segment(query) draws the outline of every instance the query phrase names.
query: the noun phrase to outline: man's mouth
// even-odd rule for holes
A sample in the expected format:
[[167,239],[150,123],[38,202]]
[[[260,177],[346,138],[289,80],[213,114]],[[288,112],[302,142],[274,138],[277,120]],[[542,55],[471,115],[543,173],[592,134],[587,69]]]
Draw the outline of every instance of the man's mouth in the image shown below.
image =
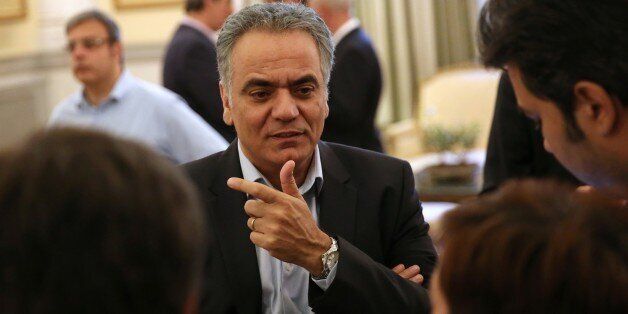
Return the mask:
[[303,135],[303,132],[299,131],[281,131],[283,132],[279,132],[272,134],[272,137],[279,138],[290,138],[298,136]]
[[82,71],[89,70],[90,67],[86,65],[76,65],[74,68],[75,71]]

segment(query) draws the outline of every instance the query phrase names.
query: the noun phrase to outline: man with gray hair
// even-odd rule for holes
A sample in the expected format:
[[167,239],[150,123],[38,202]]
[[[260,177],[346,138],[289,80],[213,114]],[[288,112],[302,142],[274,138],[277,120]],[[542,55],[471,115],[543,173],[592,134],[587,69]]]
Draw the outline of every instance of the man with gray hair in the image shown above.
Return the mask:
[[239,138],[227,150],[188,164],[184,167],[198,187],[206,206],[211,232],[205,286],[201,307],[203,313],[290,313],[333,312],[395,313],[400,312],[425,313],[429,311],[429,301],[422,283],[426,285],[437,258],[414,186],[412,173],[408,163],[391,157],[319,140],[329,111],[327,104],[327,87],[333,62],[333,46],[329,30],[313,10],[302,5],[264,4],[248,7],[228,18],[219,36],[217,47],[225,123],[235,126]]
[[322,137],[323,140],[362,148],[380,152],[383,150],[378,131],[375,125],[375,117],[377,112],[382,86],[382,75],[378,59],[370,39],[361,27],[359,22],[352,14],[353,0],[310,0],[309,4],[325,22],[333,34],[333,39],[335,47],[335,64],[329,85],[330,95],[329,103],[330,111]]

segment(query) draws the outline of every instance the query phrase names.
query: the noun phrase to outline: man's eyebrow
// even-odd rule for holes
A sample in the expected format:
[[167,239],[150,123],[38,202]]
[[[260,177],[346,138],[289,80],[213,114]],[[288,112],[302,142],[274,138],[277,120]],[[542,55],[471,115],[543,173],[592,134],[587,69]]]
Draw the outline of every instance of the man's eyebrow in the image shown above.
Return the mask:
[[273,83],[267,80],[255,78],[253,78],[246,82],[243,88],[242,87],[242,91],[246,91],[254,87],[273,87],[274,85]]
[[296,86],[301,85],[307,83],[314,83],[317,88],[319,85],[319,83],[316,77],[315,76],[310,74],[311,75],[306,75],[296,80],[289,85]]

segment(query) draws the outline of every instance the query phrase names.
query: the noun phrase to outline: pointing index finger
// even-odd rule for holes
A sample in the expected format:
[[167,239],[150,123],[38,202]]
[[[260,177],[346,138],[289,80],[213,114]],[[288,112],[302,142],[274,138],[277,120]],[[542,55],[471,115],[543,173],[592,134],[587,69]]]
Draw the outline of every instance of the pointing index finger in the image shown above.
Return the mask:
[[267,203],[271,203],[275,202],[280,199],[282,193],[260,183],[248,181],[241,178],[233,177],[228,179],[227,184],[230,188],[247,194],[252,196]]

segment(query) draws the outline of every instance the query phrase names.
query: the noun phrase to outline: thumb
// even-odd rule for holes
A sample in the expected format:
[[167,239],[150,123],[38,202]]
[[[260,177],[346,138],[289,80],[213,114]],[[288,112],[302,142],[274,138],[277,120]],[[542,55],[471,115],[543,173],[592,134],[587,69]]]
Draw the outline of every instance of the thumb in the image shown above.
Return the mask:
[[288,160],[283,166],[280,172],[280,179],[281,183],[282,191],[287,194],[300,199],[303,200],[303,199],[299,191],[293,174],[295,166],[295,162],[292,160]]

